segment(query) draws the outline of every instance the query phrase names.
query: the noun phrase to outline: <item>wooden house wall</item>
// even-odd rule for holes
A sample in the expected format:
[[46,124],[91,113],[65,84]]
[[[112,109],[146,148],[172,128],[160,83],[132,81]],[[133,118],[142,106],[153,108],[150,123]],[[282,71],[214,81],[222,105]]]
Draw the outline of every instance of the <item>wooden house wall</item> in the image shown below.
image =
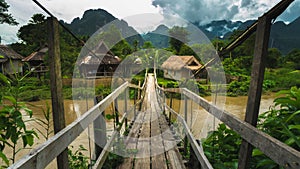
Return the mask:
[[5,62],[4,62],[0,64],[1,69],[0,67],[1,74],[2,73],[7,74],[22,73],[23,71],[23,65],[21,60],[13,60]]
[[192,72],[191,71],[187,69],[173,70],[165,69],[164,72],[164,77],[170,79],[179,80],[184,79],[190,77]]

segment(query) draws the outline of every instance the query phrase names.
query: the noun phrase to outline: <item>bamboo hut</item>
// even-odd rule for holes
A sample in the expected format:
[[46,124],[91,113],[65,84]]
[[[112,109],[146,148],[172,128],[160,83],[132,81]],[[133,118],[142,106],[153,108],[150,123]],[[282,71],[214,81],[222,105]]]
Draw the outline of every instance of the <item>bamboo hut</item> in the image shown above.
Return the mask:
[[22,62],[23,56],[22,56],[16,52],[12,49],[5,45],[0,45],[0,72],[4,74],[8,74],[21,73],[22,75],[23,71],[23,66]]
[[161,66],[164,71],[164,77],[170,79],[179,80],[188,78],[192,76],[194,72],[195,72],[202,67],[202,66],[197,59],[193,56],[178,56],[174,55],[176,56],[170,56]]

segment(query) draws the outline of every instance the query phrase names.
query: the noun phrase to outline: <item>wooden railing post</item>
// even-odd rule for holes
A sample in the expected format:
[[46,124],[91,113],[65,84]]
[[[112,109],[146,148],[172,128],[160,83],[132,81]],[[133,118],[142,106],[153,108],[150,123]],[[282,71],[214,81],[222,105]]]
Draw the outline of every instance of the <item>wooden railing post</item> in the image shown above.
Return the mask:
[[115,121],[117,127],[119,124],[119,110],[118,103],[118,99],[117,97],[114,101],[115,109]]
[[166,117],[166,107],[164,106],[166,102],[166,97],[164,92],[162,90],[163,103],[163,112]]
[[[249,90],[247,106],[246,110],[245,121],[249,123],[254,126],[256,126],[257,122],[260,104],[262,90],[262,86],[264,77],[265,66],[265,62],[267,54],[270,31],[271,25],[271,21],[267,14],[258,19],[258,23],[257,27],[254,54],[250,86]],[[239,157],[239,162],[238,169],[244,169],[249,168],[249,164],[251,159],[252,153],[253,148],[251,144],[244,140],[243,140],[240,148]]]
[[[100,113],[101,115],[96,118],[93,123],[94,136],[94,140],[95,150],[96,159],[98,158],[107,142],[106,128],[106,124],[105,115],[104,111]],[[95,105],[101,101],[97,99],[97,96],[94,101]],[[103,97],[103,95],[101,98],[102,101]]]
[[[184,95],[184,119],[187,124],[187,111],[188,107],[187,103],[188,99],[187,96]],[[184,138],[184,154],[187,155],[188,153],[188,139],[186,135]]]
[[[124,98],[125,96],[124,102],[125,106],[124,104],[124,114],[127,113],[128,110],[127,105],[128,107],[127,103],[128,104],[127,95],[129,91],[127,87],[124,92]],[[127,129],[128,124],[128,120],[126,116],[125,121],[125,129]],[[130,96],[131,95],[128,96],[129,98]]]
[[[141,90],[139,89],[138,90],[137,97],[139,101],[141,98]],[[139,88],[141,86],[141,81],[139,81],[138,84]]]
[[[170,93],[170,104],[169,102],[170,105],[171,110],[173,107],[173,93]],[[171,121],[173,121],[170,119],[172,118],[171,114],[172,116],[171,111],[169,111],[169,125],[171,125]]]
[[137,115],[136,112],[136,90],[140,90],[138,89],[134,89],[134,120],[135,120]]
[[[190,148],[190,157],[189,161],[190,165],[189,166],[194,169],[197,169],[195,168],[200,169],[201,167],[201,165],[198,159],[197,158],[196,154],[193,148]],[[199,145],[201,144],[199,140],[196,140],[197,144]]]
[[[63,100],[62,82],[61,69],[60,47],[59,44],[59,29],[58,24],[59,24],[56,18],[52,17],[51,16],[48,20],[49,42],[49,52],[50,74],[50,84],[51,92],[52,106],[52,110],[54,127],[54,131],[55,135],[57,133],[65,127],[64,105]],[[58,169],[69,169],[68,160],[67,148],[57,157],[57,165]]]
[[[142,89],[138,94],[139,99],[142,99],[142,94],[140,94],[144,91]],[[139,111],[143,110],[142,109],[142,106],[143,102],[141,100],[139,106]]]

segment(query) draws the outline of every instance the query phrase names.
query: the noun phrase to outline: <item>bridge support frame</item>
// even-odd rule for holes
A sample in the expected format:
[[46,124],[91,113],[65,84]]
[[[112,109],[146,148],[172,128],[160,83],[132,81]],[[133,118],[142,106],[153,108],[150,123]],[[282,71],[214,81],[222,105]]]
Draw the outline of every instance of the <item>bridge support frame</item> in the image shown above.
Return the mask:
[[[47,23],[48,21],[48,27],[49,35],[48,39],[49,43],[49,47],[50,77],[51,98],[52,100],[52,111],[54,127],[54,133],[56,134],[66,126],[65,121],[64,109],[63,96],[62,86],[61,63],[60,51],[59,38],[59,24],[57,19],[53,17],[49,17]],[[57,165],[58,169],[67,169],[69,168],[68,161],[68,149],[66,148],[57,158]]]
[[[270,33],[271,24],[271,20],[268,15],[264,15],[258,19],[255,44],[253,61],[250,86],[249,90],[247,106],[246,110],[245,121],[249,123],[254,126],[256,126],[258,117],[261,97],[262,92],[262,88],[264,77],[265,67],[265,63],[268,52],[268,45]],[[249,168],[253,148],[251,144],[244,140],[243,140],[240,149],[239,156],[239,160],[238,169],[244,169]]]
[[[103,149],[107,142],[106,126],[105,111],[104,111],[99,113],[103,115],[101,115],[96,118],[93,123],[94,141],[95,151],[95,155],[96,159],[98,158],[103,150]],[[97,100],[97,97],[94,102],[94,104],[97,105],[102,99],[103,101],[103,97],[102,95],[101,100]]]

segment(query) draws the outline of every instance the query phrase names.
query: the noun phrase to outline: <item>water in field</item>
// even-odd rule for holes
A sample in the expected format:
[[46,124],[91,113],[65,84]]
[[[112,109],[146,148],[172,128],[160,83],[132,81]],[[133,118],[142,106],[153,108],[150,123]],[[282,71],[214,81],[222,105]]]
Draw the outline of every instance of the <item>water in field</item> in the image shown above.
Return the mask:
[[[196,138],[200,139],[206,136],[208,131],[210,131],[216,128],[218,121],[200,107],[195,103],[189,100],[188,103],[188,111],[187,122],[190,127],[192,132]],[[67,125],[71,123],[87,110],[87,107],[92,107],[94,103],[91,101],[79,101],[73,102],[73,100],[65,100],[64,103],[65,115],[66,123]],[[247,96],[241,96],[237,97],[226,97],[225,107],[224,108],[227,112],[231,113],[241,119],[243,119],[245,115],[246,106],[247,100]],[[87,128],[72,144],[74,151],[81,145],[88,149],[89,148],[93,149],[93,142],[92,137],[93,133],[91,124],[88,130]],[[42,111],[42,107],[45,111],[47,102],[51,107],[51,100],[41,100],[43,101],[30,102],[28,105],[29,108],[33,110],[33,118],[43,119],[44,117]],[[272,104],[275,97],[275,93],[270,93],[262,96],[261,104],[260,108],[260,112],[266,112]],[[173,104],[172,106],[174,110],[182,114],[184,109],[182,105],[183,101],[177,99],[173,99]],[[41,131],[46,131],[35,122],[32,121],[27,123],[28,129],[33,129],[38,132],[37,129]],[[35,143],[33,149],[45,141],[45,140],[41,134],[39,134],[40,139],[35,139]],[[17,154],[16,159],[20,159],[24,155],[30,152],[30,148],[25,150],[22,150]],[[113,130],[113,120],[107,121],[107,127],[109,133]],[[114,109],[112,104],[105,110],[105,114],[112,114]],[[12,150],[6,147],[5,152],[9,158],[11,156]],[[46,168],[56,168],[55,160]],[[119,109],[122,111],[124,108],[122,102],[123,101],[119,101]],[[211,101],[212,96],[209,96],[204,98],[209,101]],[[91,154],[88,151],[84,153],[88,156]],[[22,141],[17,147],[22,147]],[[170,100],[167,98],[167,102],[169,105]],[[25,119],[29,119],[26,116]],[[131,105],[133,102],[131,100]]]

